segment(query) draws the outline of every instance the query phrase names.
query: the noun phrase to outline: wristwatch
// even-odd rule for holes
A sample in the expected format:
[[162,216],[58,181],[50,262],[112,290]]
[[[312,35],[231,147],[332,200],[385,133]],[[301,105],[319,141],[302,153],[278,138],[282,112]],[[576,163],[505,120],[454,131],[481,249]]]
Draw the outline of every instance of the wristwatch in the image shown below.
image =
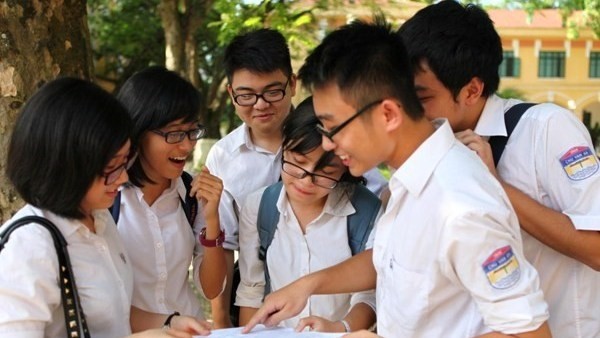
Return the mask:
[[222,230],[217,238],[212,240],[206,239],[206,228],[203,228],[200,233],[199,238],[200,244],[205,247],[222,247],[224,240],[225,235],[223,230]]

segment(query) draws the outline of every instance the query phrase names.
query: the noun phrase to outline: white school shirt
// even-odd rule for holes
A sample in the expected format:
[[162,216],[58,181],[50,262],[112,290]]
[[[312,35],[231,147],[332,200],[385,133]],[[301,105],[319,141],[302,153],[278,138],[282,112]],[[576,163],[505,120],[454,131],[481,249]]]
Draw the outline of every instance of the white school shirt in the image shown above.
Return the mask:
[[[183,314],[203,319],[202,308],[188,281],[190,264],[194,258],[194,279],[199,287],[198,269],[203,256],[203,250],[196,239],[200,228],[193,232],[184,212],[180,199],[185,200],[186,189],[181,178],[171,180],[171,186],[162,193],[150,207],[143,198],[143,193],[139,187],[126,187],[121,190],[120,216],[118,222],[118,230],[128,251],[134,271],[134,287],[132,305],[149,312],[167,314],[177,311]],[[200,202],[195,224],[197,225],[202,217]],[[197,289],[202,295],[202,288]]]
[[279,180],[281,169],[281,147],[275,154],[253,144],[247,124],[243,124],[218,141],[211,147],[206,160],[206,166],[212,174],[220,178],[224,185],[219,206],[220,225],[225,232],[225,238],[224,249],[235,250],[239,249],[238,238],[238,218],[246,196],[260,188],[274,183]]
[[377,224],[372,259],[377,272],[377,302],[378,334],[385,337],[472,337],[492,331],[499,331],[508,334],[535,330],[548,318],[547,305],[544,301],[536,270],[524,259],[520,232],[515,214],[503,189],[475,154],[455,139],[447,120],[441,119],[434,122],[438,129],[396,170],[389,183],[391,195],[386,211]]
[[[68,250],[83,310],[91,337],[108,338],[123,337],[130,334],[130,305],[133,278],[129,259],[108,210],[97,210],[93,212],[96,234],[93,233],[79,221],[64,218],[50,212],[27,205],[0,228],[0,233],[6,225],[23,216],[36,215],[45,217],[56,225],[68,243]],[[43,226],[33,223],[22,227],[12,233],[5,247],[0,253],[0,337],[20,338],[65,337],[66,333],[64,315],[59,284],[58,259],[51,235]]]
[[[505,181],[545,206],[563,213],[569,217],[577,229],[584,231],[600,231],[600,176],[598,161],[588,133],[583,124],[569,111],[554,104],[544,103],[530,108],[524,113],[509,139],[497,168],[499,176]],[[579,338],[600,337],[600,272],[543,244],[523,230],[523,236],[525,255],[539,272],[541,283],[550,311],[549,325],[554,336]],[[504,112],[521,101],[501,99],[495,95],[488,99],[475,130],[477,134],[484,136],[501,135],[506,136]]]
[[[342,189],[335,189],[331,191],[321,214],[306,227],[306,234],[303,233],[290,205],[283,186],[276,205],[280,214],[273,240],[267,251],[267,262],[271,283],[271,290],[275,291],[303,276],[337,264],[351,257],[352,253],[348,243],[347,217],[356,211]],[[265,284],[264,271],[264,262],[258,259],[260,243],[256,224],[261,197],[265,187],[249,195],[242,211],[240,222],[240,255],[239,264],[241,280],[237,291],[236,306],[258,308],[262,305]],[[333,321],[342,320],[354,304],[365,303],[375,309],[375,296],[373,291],[352,294],[316,295],[309,298],[306,306],[299,315],[283,321],[284,327],[295,327],[301,318],[311,315],[320,316]],[[367,248],[371,248],[373,237],[369,237]]]

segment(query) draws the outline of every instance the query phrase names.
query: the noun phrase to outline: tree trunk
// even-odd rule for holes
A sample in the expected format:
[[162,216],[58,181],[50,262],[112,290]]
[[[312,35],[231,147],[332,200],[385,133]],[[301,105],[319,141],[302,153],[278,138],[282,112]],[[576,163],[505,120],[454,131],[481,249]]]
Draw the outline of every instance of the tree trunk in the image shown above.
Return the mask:
[[160,15],[165,37],[165,63],[166,68],[177,72],[184,76],[184,46],[182,26],[180,21],[178,7],[178,0],[161,0],[158,7],[158,11]]
[[42,84],[59,76],[71,76],[89,79],[91,75],[92,63],[85,0],[14,0],[0,2],[0,224],[10,218],[23,203],[5,176],[7,150],[13,126],[23,104]]

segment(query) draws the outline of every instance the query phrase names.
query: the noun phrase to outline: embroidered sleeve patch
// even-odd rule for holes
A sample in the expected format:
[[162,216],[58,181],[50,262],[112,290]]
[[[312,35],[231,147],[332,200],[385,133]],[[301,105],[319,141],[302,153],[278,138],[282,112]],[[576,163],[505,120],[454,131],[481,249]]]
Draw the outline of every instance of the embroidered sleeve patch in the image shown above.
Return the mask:
[[598,159],[594,151],[593,151],[588,147],[577,146],[570,149],[559,159],[561,164],[569,179],[574,180],[582,180],[588,178],[598,171],[599,166]]
[[519,263],[516,256],[513,253],[511,246],[505,246],[494,251],[486,260],[482,265],[482,267],[492,287],[499,289],[506,289],[516,284],[520,278],[521,272]]

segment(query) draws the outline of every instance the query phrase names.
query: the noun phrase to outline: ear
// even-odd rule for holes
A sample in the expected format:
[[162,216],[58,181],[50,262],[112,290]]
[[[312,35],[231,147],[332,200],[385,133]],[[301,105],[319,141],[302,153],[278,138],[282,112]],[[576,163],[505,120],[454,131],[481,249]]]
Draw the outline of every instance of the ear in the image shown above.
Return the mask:
[[382,109],[382,113],[381,115],[384,126],[386,132],[390,132],[400,127],[403,122],[405,112],[400,104],[395,101],[391,99],[386,99],[381,103]]
[[291,95],[289,96],[294,97],[296,93],[297,80],[297,78],[296,74],[292,73],[289,80],[289,83]]
[[466,105],[473,105],[477,103],[482,97],[482,93],[484,89],[485,84],[481,79],[477,77],[473,77],[462,89],[459,95],[462,97]]
[[226,89],[230,96],[233,98],[233,91],[232,87],[230,83],[227,83],[226,85]]

